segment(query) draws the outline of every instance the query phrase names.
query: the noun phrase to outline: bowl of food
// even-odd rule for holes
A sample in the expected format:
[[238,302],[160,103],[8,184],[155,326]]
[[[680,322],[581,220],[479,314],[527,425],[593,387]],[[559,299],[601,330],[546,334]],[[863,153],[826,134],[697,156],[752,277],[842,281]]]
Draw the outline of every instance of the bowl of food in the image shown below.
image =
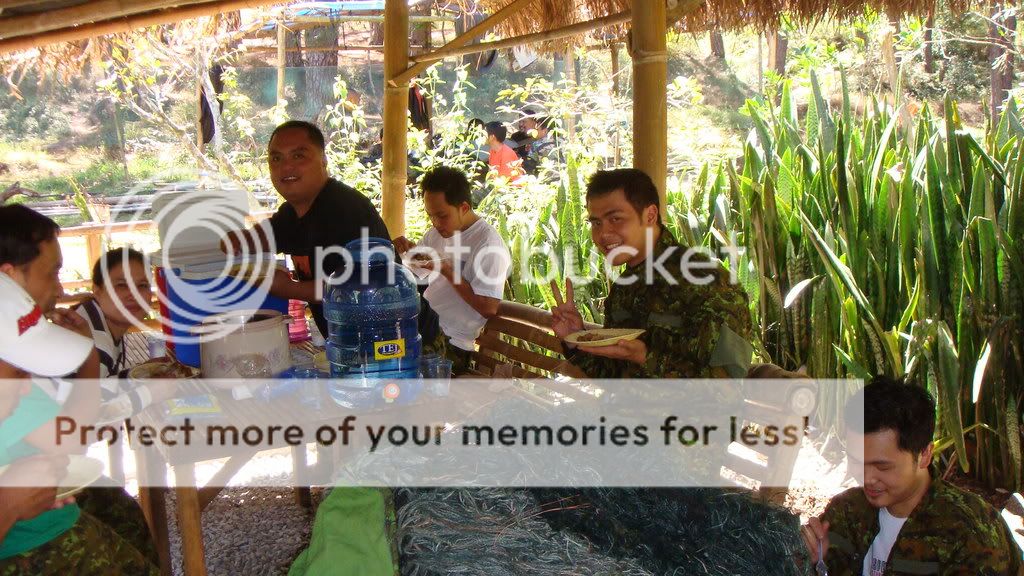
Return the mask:
[[175,379],[195,378],[199,375],[199,371],[194,368],[184,365],[169,359],[155,359],[139,364],[128,371],[128,378],[132,380]]

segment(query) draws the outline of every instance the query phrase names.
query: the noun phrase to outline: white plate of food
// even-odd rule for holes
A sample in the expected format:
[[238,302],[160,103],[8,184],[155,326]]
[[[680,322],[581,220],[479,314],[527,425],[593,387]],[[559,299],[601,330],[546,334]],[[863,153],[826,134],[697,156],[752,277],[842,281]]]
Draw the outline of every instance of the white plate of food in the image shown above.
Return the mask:
[[[435,261],[431,254],[423,253],[418,253],[410,255],[408,253],[402,256],[402,263],[407,267],[419,278],[423,278],[430,274],[435,264]],[[446,261],[451,262],[451,256],[445,256],[443,257],[438,257],[436,261],[437,266]]]
[[642,329],[594,329],[579,331],[568,335],[565,339],[566,342],[579,346],[592,347],[601,347],[613,345],[622,340],[633,340],[637,338],[646,331]]
[[97,459],[81,455],[70,455],[67,473],[57,491],[56,499],[61,500],[77,493],[93,484],[103,475],[104,463]]
[[[102,476],[104,469],[104,463],[100,460],[82,455],[68,455],[69,460],[66,474],[56,492],[55,500],[62,500],[79,492],[96,482]],[[10,465],[0,466],[0,475],[4,474]]]

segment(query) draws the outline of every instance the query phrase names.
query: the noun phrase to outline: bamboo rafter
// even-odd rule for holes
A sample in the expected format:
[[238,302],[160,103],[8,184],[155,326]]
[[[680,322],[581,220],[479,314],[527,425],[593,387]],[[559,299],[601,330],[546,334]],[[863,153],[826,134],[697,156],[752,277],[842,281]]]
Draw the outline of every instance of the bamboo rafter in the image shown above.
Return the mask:
[[159,10],[201,3],[206,0],[150,0],[138,1],[116,0],[97,0],[61,9],[18,14],[0,18],[0,39],[32,35],[92,23],[98,20],[108,20],[154,10]]
[[243,9],[254,9],[280,3],[280,0],[217,0],[171,9],[150,11],[114,19],[85,24],[72,28],[64,28],[41,33],[0,40],[0,54],[15,52],[63,42],[72,42],[105,35],[123,33],[147,27],[178,22]]
[[417,56],[412,59],[418,62],[433,62],[440,58],[447,58],[486,51],[504,49],[527,44],[546,42],[579,35],[600,28],[612,26],[628,22],[632,13],[628,10],[621,13],[597,19],[568,26],[563,28],[494,41],[467,46],[441,49],[430,53]]

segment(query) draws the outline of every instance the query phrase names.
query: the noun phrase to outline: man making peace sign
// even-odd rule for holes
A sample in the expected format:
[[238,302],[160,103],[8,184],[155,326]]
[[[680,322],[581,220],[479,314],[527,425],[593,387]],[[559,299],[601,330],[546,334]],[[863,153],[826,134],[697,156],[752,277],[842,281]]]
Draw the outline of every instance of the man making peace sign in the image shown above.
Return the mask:
[[[573,347],[565,342],[567,359],[593,378],[661,378],[744,377],[751,361],[751,322],[746,294],[722,265],[705,254],[680,245],[661,223],[657,189],[647,174],[635,168],[596,172],[587,183],[586,199],[593,242],[612,266],[626,265],[621,275],[615,279],[605,303],[605,327],[645,329],[640,338],[603,347]],[[564,300],[555,286],[556,305],[552,310],[552,331],[564,341],[568,335],[583,329],[583,321],[574,301],[571,280],[567,280]]]

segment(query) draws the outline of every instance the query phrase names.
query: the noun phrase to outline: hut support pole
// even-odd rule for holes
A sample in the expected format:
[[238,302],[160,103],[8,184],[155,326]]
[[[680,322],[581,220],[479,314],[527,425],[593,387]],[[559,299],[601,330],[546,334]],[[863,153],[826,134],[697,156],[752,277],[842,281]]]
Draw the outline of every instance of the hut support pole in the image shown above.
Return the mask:
[[407,148],[408,80],[398,81],[397,77],[408,68],[409,56],[409,11],[407,0],[385,0],[384,61],[385,90],[383,106],[384,133],[382,143],[383,152],[382,179],[382,216],[392,238],[405,234],[405,197],[407,178]]
[[634,89],[633,125],[634,137],[633,166],[649,174],[658,189],[663,218],[666,210],[667,157],[667,76],[666,7],[664,1],[633,2],[632,49]]

